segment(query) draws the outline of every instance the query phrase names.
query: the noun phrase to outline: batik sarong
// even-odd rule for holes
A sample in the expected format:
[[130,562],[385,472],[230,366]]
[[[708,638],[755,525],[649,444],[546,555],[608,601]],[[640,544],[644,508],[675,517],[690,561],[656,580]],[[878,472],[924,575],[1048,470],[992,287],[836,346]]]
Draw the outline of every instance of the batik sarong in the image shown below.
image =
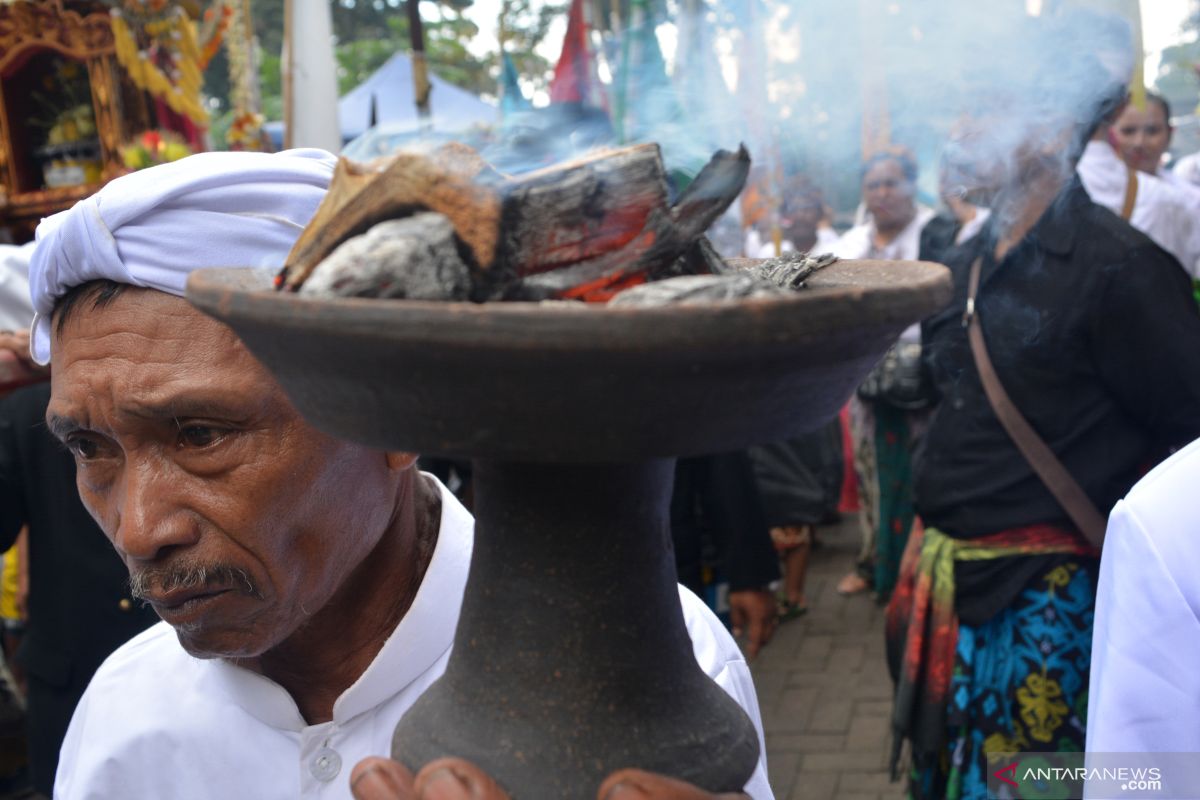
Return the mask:
[[[1050,526],[1032,526],[973,539],[954,539],[934,529],[914,530],[901,567],[901,576],[887,614],[888,655],[896,685],[893,725],[894,742],[891,765],[896,776],[902,740],[911,741],[914,773],[909,789],[916,798],[976,796],[960,793],[982,770],[986,737],[1007,731],[1010,744],[1029,744],[1031,750],[1051,750],[1065,744],[1063,725],[1074,726],[1083,715],[1063,714],[1060,704],[1086,704],[1087,652],[1079,653],[1079,644],[1090,634],[1094,587],[1094,566],[1098,552],[1077,533]],[[1050,554],[1063,555],[1052,568],[1032,581],[1006,608],[979,625],[960,625],[955,612],[955,563]],[[1040,627],[1030,625],[1031,614],[1041,613]],[[1032,648],[1016,641],[1028,636],[1035,638]],[[1074,662],[1078,675],[1072,676],[1063,665]]]

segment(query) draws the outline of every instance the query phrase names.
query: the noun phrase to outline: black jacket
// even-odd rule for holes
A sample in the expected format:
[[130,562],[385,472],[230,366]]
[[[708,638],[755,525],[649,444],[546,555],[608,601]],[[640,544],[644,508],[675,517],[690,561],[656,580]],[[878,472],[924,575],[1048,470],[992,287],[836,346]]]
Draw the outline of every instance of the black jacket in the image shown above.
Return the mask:
[[717,567],[728,582],[730,591],[761,589],[779,577],[778,560],[773,547],[749,457],[743,450],[731,453],[678,459],[670,510],[671,530],[680,582],[699,594],[703,589],[703,568],[708,565]]
[[76,491],[74,458],[48,433],[43,420],[51,389],[46,383],[23,388],[0,400],[0,552],[9,548],[24,523],[29,525],[29,559],[30,579],[29,620],[18,658],[30,675],[29,730],[35,789],[50,795],[59,749],[73,710],[96,669],[114,649],[159,619],[154,613],[131,599],[127,592],[128,572],[109,542],[84,508]]
[[841,445],[840,422],[836,419],[816,430],[792,439],[751,447],[749,452],[767,523],[771,527],[799,525],[818,525],[836,518],[844,466]]
[[1077,179],[1069,185],[1024,240],[996,264],[991,229],[946,252],[941,260],[953,271],[955,301],[922,324],[923,354],[942,398],[917,455],[915,477],[917,508],[925,523],[955,537],[968,538],[1037,523],[1069,523],[1066,515],[1015,447],[986,401],[962,323],[970,264],[982,254],[983,270],[976,306],[991,359],[1011,399],[1104,514],[1144,472],[1171,449],[1200,437],[1200,318],[1186,273],[1172,256],[1110,212],[1092,202]]

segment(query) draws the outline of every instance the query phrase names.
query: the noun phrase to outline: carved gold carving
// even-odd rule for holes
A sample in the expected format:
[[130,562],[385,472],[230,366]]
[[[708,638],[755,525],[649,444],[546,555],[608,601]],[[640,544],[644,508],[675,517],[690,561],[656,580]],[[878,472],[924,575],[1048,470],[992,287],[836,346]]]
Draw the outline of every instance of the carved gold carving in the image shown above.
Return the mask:
[[0,189],[4,194],[3,206],[8,204],[12,185],[10,173],[10,163],[9,152],[10,148],[8,131],[5,122],[6,114],[0,113]]
[[[52,50],[86,64],[91,89],[97,130],[101,144],[104,181],[123,171],[118,148],[124,136],[121,116],[121,80],[114,60],[115,46],[109,16],[101,11],[82,13],[64,7],[64,0],[16,0],[0,3],[0,76],[10,72],[32,53]],[[7,105],[3,100],[4,83],[0,83],[0,220],[24,235],[31,233],[39,218],[68,206],[97,189],[96,185],[17,192],[13,158],[28,156],[14,153]]]
[[50,48],[81,58],[94,57],[114,50],[114,42],[108,14],[94,13],[83,16],[74,11],[63,10],[60,0],[42,0],[38,3],[25,0],[17,1],[0,5],[0,72],[6,71],[12,61],[28,47]]

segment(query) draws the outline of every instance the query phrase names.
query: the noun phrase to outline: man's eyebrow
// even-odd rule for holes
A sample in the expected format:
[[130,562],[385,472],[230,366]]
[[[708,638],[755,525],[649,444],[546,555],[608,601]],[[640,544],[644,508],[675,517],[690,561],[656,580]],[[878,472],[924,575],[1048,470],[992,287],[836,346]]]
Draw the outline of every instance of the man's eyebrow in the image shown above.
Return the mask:
[[210,417],[231,420],[243,419],[248,413],[244,403],[208,397],[178,397],[158,402],[142,402],[125,405],[121,412],[137,418],[149,420],[165,420],[195,417]]
[[[244,421],[247,416],[246,407],[212,398],[173,398],[162,402],[151,402],[132,404],[126,406],[120,410],[122,414],[149,421],[164,421],[196,417],[207,417],[231,421]],[[87,427],[71,416],[55,414],[48,414],[46,420],[47,428],[57,439],[64,440],[70,434]]]

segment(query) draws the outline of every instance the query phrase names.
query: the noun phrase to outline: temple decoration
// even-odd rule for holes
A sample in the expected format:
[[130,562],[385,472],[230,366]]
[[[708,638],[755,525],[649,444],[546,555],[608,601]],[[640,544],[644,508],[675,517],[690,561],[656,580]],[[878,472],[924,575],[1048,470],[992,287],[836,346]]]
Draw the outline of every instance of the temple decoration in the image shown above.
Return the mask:
[[126,0],[123,7],[112,9],[111,22],[117,59],[137,86],[198,127],[206,127],[210,118],[201,101],[203,79],[204,53],[209,50],[208,44],[200,46],[194,24],[182,7],[159,0]]
[[0,228],[6,237],[19,242],[29,239],[39,219],[74,203],[125,170],[119,146],[154,124],[149,98],[135,86],[118,64],[108,5],[97,0],[15,0],[0,4]]
[[226,135],[227,146],[235,150],[262,150],[268,146],[262,127],[266,118],[261,114],[261,109],[252,20],[250,13],[250,0],[224,0],[224,18],[228,21],[225,36],[225,48],[229,67],[230,99],[233,112],[233,121]]
[[178,160],[192,154],[192,150],[177,133],[169,131],[162,132],[152,130],[144,132],[121,148],[121,155],[124,165],[131,170],[137,170]]
[[229,142],[234,149],[264,149],[249,0],[0,0],[0,240],[27,241],[41,218],[69,206],[120,174],[205,149],[208,113],[201,94],[204,69],[223,46],[228,56],[234,116]]

